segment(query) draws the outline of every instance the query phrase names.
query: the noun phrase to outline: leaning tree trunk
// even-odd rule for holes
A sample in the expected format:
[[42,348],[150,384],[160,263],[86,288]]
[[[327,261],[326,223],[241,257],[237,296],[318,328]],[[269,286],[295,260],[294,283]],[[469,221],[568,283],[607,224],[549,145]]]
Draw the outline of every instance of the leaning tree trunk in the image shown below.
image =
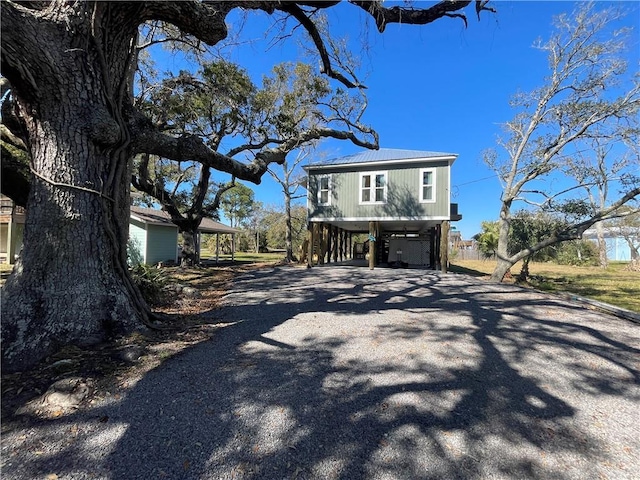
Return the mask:
[[496,267],[492,273],[491,278],[492,281],[501,282],[507,273],[513,265],[513,262],[509,260],[508,247],[510,220],[510,202],[503,202],[501,209],[499,223],[499,229],[498,248],[496,253],[497,261]]
[[[23,62],[33,69],[29,83],[13,70],[8,72],[26,126],[33,174],[28,200],[22,253],[2,292],[2,370],[16,370],[31,365],[64,344],[86,345],[102,341],[111,334],[125,332],[141,326],[148,310],[130,279],[126,266],[126,249],[129,214],[129,155],[126,126],[121,116],[122,89],[118,97],[118,87],[128,75],[127,54],[135,27],[126,35],[122,28],[118,32],[120,38],[98,39],[92,37],[91,16],[79,17],[84,23],[72,25],[43,23],[32,30],[23,25],[24,51],[17,51],[26,58]],[[87,30],[81,46],[73,41],[81,29]],[[92,16],[99,26],[102,12],[98,11]],[[103,55],[111,55],[110,61],[104,62]],[[80,3],[70,8],[84,8]],[[102,45],[108,44],[109,52]]]

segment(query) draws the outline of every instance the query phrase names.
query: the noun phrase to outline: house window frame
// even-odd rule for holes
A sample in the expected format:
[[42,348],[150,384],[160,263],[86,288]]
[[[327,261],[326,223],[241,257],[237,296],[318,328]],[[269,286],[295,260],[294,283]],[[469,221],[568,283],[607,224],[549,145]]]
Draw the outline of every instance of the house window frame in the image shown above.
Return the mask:
[[[385,204],[387,203],[388,181],[388,171],[374,171],[360,172],[359,177],[359,187],[358,192],[360,205],[366,205]],[[382,175],[384,179],[383,192],[383,201],[375,201],[377,187],[375,187],[375,180],[377,175]],[[370,191],[369,200],[364,202],[362,193],[365,189],[364,184],[364,177],[371,176],[371,181],[370,186],[366,188]]]
[[[318,206],[331,206],[332,186],[332,178],[331,174],[323,174],[318,176],[318,181],[317,202]],[[322,201],[322,194],[323,190],[327,192],[327,201],[325,202]],[[322,180],[327,178],[327,189],[322,189]]]
[[[424,168],[420,169],[419,184],[419,193],[420,203],[436,203],[436,168],[430,167],[432,168]],[[432,179],[432,184],[424,184],[424,173],[430,171]],[[430,199],[428,198],[424,198],[424,186],[431,186],[431,190],[432,194]]]

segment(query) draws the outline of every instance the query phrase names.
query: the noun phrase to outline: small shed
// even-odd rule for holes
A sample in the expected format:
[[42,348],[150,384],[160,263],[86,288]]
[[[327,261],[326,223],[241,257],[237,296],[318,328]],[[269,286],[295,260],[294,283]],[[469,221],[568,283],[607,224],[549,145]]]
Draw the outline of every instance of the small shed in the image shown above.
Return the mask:
[[171,218],[166,212],[158,210],[131,206],[129,236],[129,253],[132,263],[156,264],[160,262],[178,262],[178,245],[179,231],[177,226],[171,222]]
[[[179,228],[172,223],[170,215],[162,210],[153,209],[131,206],[129,235],[130,257],[134,263],[156,264],[160,262],[179,262]],[[202,233],[217,234],[232,234],[232,255],[235,248],[234,238],[238,230],[208,218],[204,218],[199,229],[199,238]],[[199,256],[200,242],[198,237],[198,256]],[[216,252],[216,261],[219,256]]]

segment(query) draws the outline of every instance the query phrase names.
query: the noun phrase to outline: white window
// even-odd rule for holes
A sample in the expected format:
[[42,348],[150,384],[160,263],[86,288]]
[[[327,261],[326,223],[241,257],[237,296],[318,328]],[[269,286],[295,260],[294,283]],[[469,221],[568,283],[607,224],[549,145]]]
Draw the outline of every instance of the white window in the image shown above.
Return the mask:
[[331,204],[331,179],[330,175],[324,175],[319,177],[318,182],[318,205],[325,206]]
[[360,175],[360,204],[384,203],[386,202],[387,194],[387,172],[367,172]]
[[420,174],[420,201],[424,203],[436,202],[436,169],[421,169]]

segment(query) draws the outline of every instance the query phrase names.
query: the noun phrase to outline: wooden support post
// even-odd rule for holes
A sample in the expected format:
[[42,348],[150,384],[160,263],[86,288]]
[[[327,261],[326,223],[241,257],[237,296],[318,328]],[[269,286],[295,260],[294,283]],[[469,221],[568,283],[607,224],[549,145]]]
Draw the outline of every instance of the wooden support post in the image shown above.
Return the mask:
[[344,259],[347,260],[348,260],[348,232],[347,232],[343,230],[343,251]]
[[348,250],[347,252],[348,258],[352,259],[353,257],[353,234],[350,232],[348,235]]
[[338,227],[332,227],[333,245],[333,259],[334,263],[338,261],[339,240],[338,237]]
[[441,267],[440,246],[441,248],[441,225],[439,224],[434,227],[434,243],[435,247],[434,256],[434,263],[435,261],[434,268],[435,270],[439,270]]
[[449,236],[450,222],[448,221],[443,221],[441,231],[440,245],[441,269],[442,273],[447,273],[448,267]]
[[331,263],[331,255],[333,247],[334,247],[332,233],[333,228],[330,224],[328,225],[327,226],[327,233],[326,237],[327,241],[327,260],[326,258],[327,263]]
[[314,243],[315,242],[314,233],[315,224],[311,223],[308,227],[308,233],[307,258],[307,265],[310,269],[313,265]]
[[318,226],[318,265],[324,265],[324,260],[326,249],[326,243],[325,226],[322,222]]
[[8,223],[7,240],[7,246],[6,250],[7,252],[6,263],[11,265],[15,263],[16,244],[15,237],[16,224],[13,217],[13,211],[15,211],[15,207],[14,207],[10,218]]
[[371,221],[369,223],[369,269],[372,270],[375,268],[376,244],[377,238],[375,237],[376,231],[375,226],[375,222]]

